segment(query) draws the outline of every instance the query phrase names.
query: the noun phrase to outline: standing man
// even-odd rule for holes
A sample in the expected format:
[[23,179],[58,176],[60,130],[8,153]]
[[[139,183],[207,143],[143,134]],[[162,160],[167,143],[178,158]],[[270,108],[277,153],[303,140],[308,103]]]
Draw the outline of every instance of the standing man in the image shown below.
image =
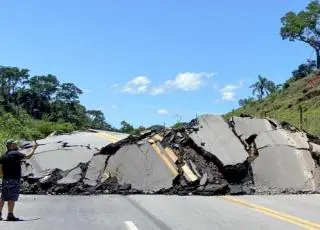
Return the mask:
[[10,140],[6,142],[7,151],[0,159],[0,163],[2,166],[3,172],[2,191],[0,203],[0,220],[2,220],[2,213],[3,207],[5,202],[8,202],[8,212],[7,221],[18,221],[21,219],[14,217],[14,206],[16,201],[18,201],[20,190],[21,168],[21,160],[26,159],[30,159],[34,154],[37,147],[36,143],[32,148],[31,152],[27,154],[20,153],[18,150],[18,144],[14,140]]

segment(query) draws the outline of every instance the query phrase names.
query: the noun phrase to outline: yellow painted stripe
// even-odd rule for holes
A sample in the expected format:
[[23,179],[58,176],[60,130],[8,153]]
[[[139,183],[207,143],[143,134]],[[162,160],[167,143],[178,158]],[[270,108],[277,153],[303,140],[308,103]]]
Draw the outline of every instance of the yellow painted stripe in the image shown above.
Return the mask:
[[188,180],[193,182],[197,180],[198,178],[193,172],[187,164],[185,162],[185,164],[182,168],[183,172],[184,172],[188,179]]
[[164,162],[170,170],[173,176],[176,177],[178,175],[178,171],[176,169],[171,163],[169,159],[163,154],[162,154],[160,149],[157,145],[157,144],[153,143],[155,144],[151,144],[151,145],[154,150],[158,155]]
[[320,224],[309,221],[295,216],[290,215],[268,208],[264,207],[260,205],[252,204],[244,200],[237,199],[231,196],[225,196],[221,198],[223,199],[249,208],[255,211],[260,212],[273,217],[290,223],[301,227],[305,229],[320,229]]
[[178,158],[172,149],[168,147],[167,147],[163,150],[165,150],[167,154],[170,158],[173,163],[176,163],[178,159]]
[[113,143],[117,142],[118,140],[119,142],[119,139],[111,135],[105,135],[102,133],[95,133],[96,135],[108,140],[109,141]]

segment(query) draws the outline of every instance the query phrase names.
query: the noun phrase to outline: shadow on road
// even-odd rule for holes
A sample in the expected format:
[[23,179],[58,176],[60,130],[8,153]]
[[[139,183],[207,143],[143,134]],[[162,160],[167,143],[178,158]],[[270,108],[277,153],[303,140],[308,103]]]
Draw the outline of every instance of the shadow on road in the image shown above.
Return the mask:
[[30,219],[21,219],[18,221],[10,221],[4,220],[2,221],[9,222],[14,222],[12,223],[17,222],[21,222],[34,221],[42,219],[40,218],[34,218]]

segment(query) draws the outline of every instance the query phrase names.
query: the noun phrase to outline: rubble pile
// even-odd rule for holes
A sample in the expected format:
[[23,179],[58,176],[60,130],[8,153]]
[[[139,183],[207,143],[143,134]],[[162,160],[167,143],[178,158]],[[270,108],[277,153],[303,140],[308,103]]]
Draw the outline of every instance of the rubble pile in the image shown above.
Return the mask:
[[320,182],[320,140],[287,124],[268,119],[259,119],[248,116],[234,117],[226,122],[221,116],[204,115],[192,121],[182,129],[149,130],[138,136],[130,136],[94,130],[67,135],[51,137],[38,142],[44,144],[37,151],[35,156],[23,164],[23,175],[22,192],[26,194],[70,194],[74,195],[107,194],[163,194],[196,195],[251,194],[308,193],[314,193],[319,192]]

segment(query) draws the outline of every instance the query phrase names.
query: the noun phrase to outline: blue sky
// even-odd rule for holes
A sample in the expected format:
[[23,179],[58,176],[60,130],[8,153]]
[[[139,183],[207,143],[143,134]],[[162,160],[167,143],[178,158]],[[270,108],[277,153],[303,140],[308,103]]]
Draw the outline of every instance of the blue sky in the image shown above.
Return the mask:
[[195,1],[191,0],[103,0],[83,1],[79,0],[31,1],[3,0],[0,4],[0,65],[16,66],[30,69],[32,75],[46,74],[50,73],[55,75],[63,82],[73,82],[85,92],[80,101],[89,109],[101,109],[105,114],[107,121],[116,126],[124,119],[136,125],[173,124],[179,117],[187,121],[202,113],[210,113],[221,114],[237,107],[239,99],[252,95],[248,86],[253,83],[259,74],[279,83],[287,79],[293,69],[310,57],[313,51],[302,43],[283,41],[279,35],[280,19],[288,10],[299,11],[310,2],[305,0],[268,1],[244,0],[240,1],[204,0]]

